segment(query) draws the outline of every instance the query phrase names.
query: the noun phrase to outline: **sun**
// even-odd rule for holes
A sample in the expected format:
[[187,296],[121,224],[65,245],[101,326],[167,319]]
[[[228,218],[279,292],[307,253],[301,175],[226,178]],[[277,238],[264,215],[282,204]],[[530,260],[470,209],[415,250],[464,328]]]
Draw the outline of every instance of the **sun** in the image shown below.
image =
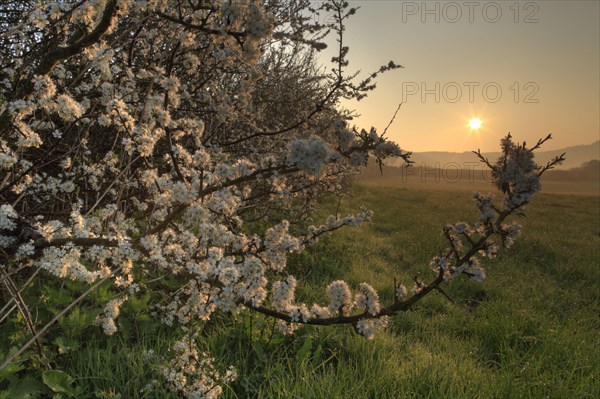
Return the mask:
[[482,121],[478,118],[474,118],[469,121],[469,127],[474,130],[475,130],[479,129],[482,125]]

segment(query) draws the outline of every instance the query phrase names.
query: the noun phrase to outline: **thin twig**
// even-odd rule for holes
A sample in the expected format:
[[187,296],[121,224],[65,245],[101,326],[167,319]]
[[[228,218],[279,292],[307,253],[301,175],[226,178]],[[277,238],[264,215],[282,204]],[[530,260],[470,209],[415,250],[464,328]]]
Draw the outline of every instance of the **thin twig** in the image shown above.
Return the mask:
[[44,354],[43,347],[39,341],[37,332],[27,305],[20,294],[12,279],[7,274],[3,267],[0,267],[1,272],[4,276],[4,280],[3,282],[17,306],[17,307],[24,319],[28,329],[33,336],[33,342],[35,343],[41,358],[46,362],[46,358]]
[[383,139],[389,127],[391,126],[395,119],[403,103],[401,101],[398,106],[391,119],[386,127],[380,137]]
[[0,367],[0,371],[8,365],[25,351],[35,342],[57,321],[79,303],[88,295],[109,279],[114,276],[117,272],[121,270],[123,266],[119,266],[108,275],[99,281],[87,290],[51,320],[41,329],[24,345],[18,350],[8,357]]

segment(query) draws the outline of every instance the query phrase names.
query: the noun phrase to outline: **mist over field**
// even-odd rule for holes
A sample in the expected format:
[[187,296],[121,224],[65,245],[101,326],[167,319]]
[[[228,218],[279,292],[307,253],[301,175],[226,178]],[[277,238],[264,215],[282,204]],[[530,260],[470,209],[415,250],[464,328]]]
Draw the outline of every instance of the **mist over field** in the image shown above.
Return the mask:
[[[600,141],[596,141],[590,144],[585,144],[566,147],[553,150],[542,150],[536,153],[536,162],[539,164],[545,164],[554,157],[563,153],[567,154],[566,160],[555,168],[563,170],[581,167],[586,163],[593,160],[600,160]],[[442,167],[447,166],[455,168],[461,167],[467,169],[479,163],[479,161],[471,151],[459,152],[427,151],[425,152],[414,152],[411,157],[416,167],[424,165],[428,168]],[[482,154],[491,160],[495,160],[500,156],[500,152],[486,152]],[[402,166],[401,160],[390,160],[386,163],[390,166]]]
[[[490,170],[471,152],[458,153],[442,152],[414,153],[410,158],[414,163],[409,166],[403,165],[398,161],[390,162],[385,162],[382,168],[375,162],[371,162],[365,170],[357,179],[361,184],[444,190],[475,191],[487,192],[497,190],[493,185]],[[566,152],[566,161],[554,169],[545,172],[541,179],[544,193],[583,195],[600,195],[600,140],[592,144],[577,146],[551,151],[541,151],[535,158],[536,162],[543,165],[554,157]],[[486,153],[485,156],[492,161],[498,158],[498,153]]]

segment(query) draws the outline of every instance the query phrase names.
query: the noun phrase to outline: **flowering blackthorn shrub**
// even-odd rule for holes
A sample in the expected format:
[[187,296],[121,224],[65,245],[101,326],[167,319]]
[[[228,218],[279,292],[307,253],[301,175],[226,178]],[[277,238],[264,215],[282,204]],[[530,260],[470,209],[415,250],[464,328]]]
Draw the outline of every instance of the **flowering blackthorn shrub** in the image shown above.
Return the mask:
[[[193,324],[208,320],[214,312],[237,312],[244,307],[278,319],[283,332],[292,332],[300,323],[316,325],[347,324],[369,339],[386,324],[389,317],[408,308],[444,281],[463,274],[479,282],[486,277],[478,257],[494,257],[500,244],[510,247],[521,228],[504,220],[524,207],[540,189],[539,176],[561,159],[540,168],[533,161],[533,148],[515,144],[509,135],[502,143],[503,155],[497,163],[482,159],[492,170],[495,183],[505,196],[500,206],[490,195],[476,194],[474,200],[481,213],[480,221],[449,224],[443,230],[450,246],[430,262],[437,277],[429,284],[416,280],[412,291],[397,283],[395,302],[382,305],[378,294],[367,282],[354,290],[344,281],[332,281],[326,288],[327,303],[308,305],[295,298],[296,278],[286,272],[287,258],[316,242],[319,236],[346,226],[358,226],[372,218],[368,209],[347,217],[331,216],[321,224],[306,227],[306,219],[320,195],[340,192],[346,178],[366,164],[370,158],[400,157],[409,162],[409,154],[372,129],[359,131],[348,125],[352,114],[337,107],[341,99],[360,99],[373,89],[376,75],[400,67],[391,61],[361,81],[346,73],[348,48],[343,43],[344,22],[356,11],[340,0],[316,4],[307,0],[45,0],[41,1],[5,1],[0,7],[0,265],[5,303],[2,320],[15,308],[23,316],[32,339],[3,362],[3,368],[35,343],[44,357],[39,338],[52,324],[101,284],[111,284],[114,297],[95,320],[107,334],[117,333],[121,305],[141,292],[158,290],[164,297],[154,308],[163,322],[189,331]],[[217,384],[231,380],[233,372],[221,377],[214,370],[210,357],[183,340],[172,347],[176,357],[162,368],[169,387],[187,397],[216,397],[220,391]],[[83,281],[91,287],[43,327],[36,326],[15,282],[23,277]],[[331,30],[337,37],[337,52],[330,72],[315,67],[315,52],[324,49],[323,38]],[[159,281],[166,275],[173,284],[168,291]]]

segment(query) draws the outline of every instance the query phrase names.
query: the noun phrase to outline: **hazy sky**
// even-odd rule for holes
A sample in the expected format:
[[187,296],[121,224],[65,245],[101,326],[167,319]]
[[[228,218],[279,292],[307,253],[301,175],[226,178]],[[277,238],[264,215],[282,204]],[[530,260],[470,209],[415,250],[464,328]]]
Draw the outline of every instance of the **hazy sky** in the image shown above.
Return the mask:
[[[590,143],[600,138],[600,1],[402,1],[389,0],[385,1],[352,1],[351,5],[362,7],[349,23],[345,39],[350,48],[350,70],[372,71],[392,59],[406,68],[388,73],[379,79],[377,89],[365,100],[344,104],[362,115],[357,124],[363,127],[376,126],[380,131],[385,127],[399,103],[405,101],[388,135],[404,148],[416,151],[436,150],[463,151],[479,148],[485,151],[498,150],[498,140],[509,131],[520,141],[534,142],[538,138],[552,132],[554,139],[545,149]],[[478,117],[484,122],[482,128],[475,132],[468,127],[469,118]]]

